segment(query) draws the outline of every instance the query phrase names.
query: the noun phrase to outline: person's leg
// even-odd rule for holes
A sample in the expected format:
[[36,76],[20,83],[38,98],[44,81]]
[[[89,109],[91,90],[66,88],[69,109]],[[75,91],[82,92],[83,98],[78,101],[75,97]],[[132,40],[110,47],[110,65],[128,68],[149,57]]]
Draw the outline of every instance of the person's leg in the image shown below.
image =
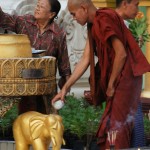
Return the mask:
[[35,111],[37,106],[36,105],[35,96],[25,96],[21,97],[21,99],[18,104],[18,114],[20,114],[24,113],[28,111]]
[[142,111],[141,102],[138,106],[138,108],[135,118],[135,122],[132,134],[131,143],[131,147],[135,148],[142,147],[146,146],[145,138],[144,129],[143,114]]
[[37,111],[43,114],[47,114],[47,112],[44,100],[43,96],[39,95],[41,96],[36,96],[37,107]]
[[20,102],[18,104],[18,114],[20,114],[24,113],[28,111],[35,111],[45,114],[56,113],[57,111],[51,106],[50,97],[51,96],[42,96],[36,95],[38,96],[26,96],[22,97]]

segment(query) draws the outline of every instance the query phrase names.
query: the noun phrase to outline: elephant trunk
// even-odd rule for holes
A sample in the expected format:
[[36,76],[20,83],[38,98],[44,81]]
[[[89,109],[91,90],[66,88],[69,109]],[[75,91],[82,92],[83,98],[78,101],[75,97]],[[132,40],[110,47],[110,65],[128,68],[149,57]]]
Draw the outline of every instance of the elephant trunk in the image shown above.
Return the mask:
[[53,125],[52,124],[49,133],[50,131],[51,142],[52,140],[52,145],[53,149],[51,150],[60,150],[62,144],[65,144],[65,142],[63,138],[64,126],[63,128],[62,119],[60,116],[56,116],[55,114],[55,117],[56,121],[55,122],[52,120],[50,120],[51,123],[54,122]]

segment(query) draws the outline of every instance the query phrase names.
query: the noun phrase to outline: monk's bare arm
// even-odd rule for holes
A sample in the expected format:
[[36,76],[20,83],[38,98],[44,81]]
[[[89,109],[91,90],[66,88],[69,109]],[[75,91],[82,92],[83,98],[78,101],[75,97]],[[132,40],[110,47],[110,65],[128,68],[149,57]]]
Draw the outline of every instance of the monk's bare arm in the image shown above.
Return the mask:
[[68,80],[68,81],[65,85],[66,89],[68,89],[81,77],[88,67],[89,65],[90,55],[89,42],[88,39],[86,45],[83,55],[78,63],[75,68],[72,75],[71,76]]
[[64,99],[64,97],[67,93],[70,88],[83,74],[87,69],[89,65],[90,59],[90,50],[89,45],[89,41],[87,38],[86,45],[83,55],[78,63],[75,68],[72,74],[65,84],[60,92],[52,99],[52,103],[53,103],[59,99],[65,100]]
[[111,38],[111,42],[115,52],[115,56],[113,66],[112,71],[108,85],[107,92],[106,91],[107,96],[111,97],[112,96],[114,95],[114,90],[115,92],[114,86],[115,82],[123,67],[127,56],[125,49],[121,41],[115,36],[114,36],[112,37]]

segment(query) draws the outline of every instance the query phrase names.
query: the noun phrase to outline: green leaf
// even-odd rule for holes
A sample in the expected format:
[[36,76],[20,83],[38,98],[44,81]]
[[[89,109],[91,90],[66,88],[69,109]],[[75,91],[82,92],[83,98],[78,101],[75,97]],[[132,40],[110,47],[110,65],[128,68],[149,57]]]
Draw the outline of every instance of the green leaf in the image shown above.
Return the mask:
[[150,41],[150,34],[148,32],[148,26],[147,19],[148,18],[144,17],[140,19],[135,18],[135,19],[127,21],[129,22],[129,28],[133,36],[136,40],[137,42],[140,37],[144,38],[143,39],[143,44],[146,42]]
[[75,134],[80,138],[81,138],[86,135],[91,134],[95,134],[98,128],[99,122],[101,117],[104,110],[103,110],[99,107],[92,106],[85,101],[84,98],[77,98],[73,95],[68,95],[66,98],[66,102],[64,107],[63,108],[59,110],[59,115],[62,116],[63,120],[63,125],[64,123],[65,130],[69,130],[71,133]]

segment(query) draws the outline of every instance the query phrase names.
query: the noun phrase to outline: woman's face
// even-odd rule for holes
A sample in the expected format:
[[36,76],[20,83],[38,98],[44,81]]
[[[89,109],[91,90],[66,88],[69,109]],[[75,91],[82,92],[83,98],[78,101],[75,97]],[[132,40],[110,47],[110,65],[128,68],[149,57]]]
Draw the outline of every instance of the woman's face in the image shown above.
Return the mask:
[[48,20],[52,18],[52,12],[50,12],[51,8],[51,7],[48,0],[38,0],[36,8],[35,7],[34,15],[37,20]]

